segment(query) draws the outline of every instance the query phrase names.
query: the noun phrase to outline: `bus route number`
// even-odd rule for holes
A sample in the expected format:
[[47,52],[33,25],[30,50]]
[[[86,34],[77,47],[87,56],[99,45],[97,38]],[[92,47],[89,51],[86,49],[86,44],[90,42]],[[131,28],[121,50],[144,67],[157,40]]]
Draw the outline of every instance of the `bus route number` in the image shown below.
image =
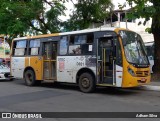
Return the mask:
[[77,66],[84,66],[85,65],[84,62],[77,62]]

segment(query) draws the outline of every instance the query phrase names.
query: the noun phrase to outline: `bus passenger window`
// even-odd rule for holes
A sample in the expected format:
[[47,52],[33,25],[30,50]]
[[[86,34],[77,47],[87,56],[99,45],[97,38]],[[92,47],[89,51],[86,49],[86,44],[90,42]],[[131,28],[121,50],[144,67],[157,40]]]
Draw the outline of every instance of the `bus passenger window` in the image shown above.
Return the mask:
[[91,44],[83,44],[81,45],[82,53],[83,54],[92,54],[92,49],[93,51],[92,46]]
[[86,42],[86,35],[78,35],[80,36],[75,36],[74,40],[74,44],[85,44]]
[[67,50],[68,47],[68,43],[67,36],[63,36],[60,41],[60,45],[59,52],[60,55],[66,55],[67,53],[68,48]]
[[93,33],[89,33],[88,35],[87,33],[87,42],[85,43],[89,44],[93,44],[94,37]]
[[92,48],[93,40],[94,36],[93,33],[87,33],[84,35],[71,35],[70,38],[69,53],[70,54],[92,54],[92,50],[93,46]]
[[80,45],[70,45],[69,48],[69,54],[81,54],[81,50]]
[[21,40],[19,41],[15,41],[13,44],[13,55],[16,56],[22,56],[26,55],[27,48],[26,44],[27,46],[27,41],[25,40]]
[[57,54],[57,44],[53,43],[52,46],[52,57],[55,61],[56,60]]
[[40,45],[40,39],[33,39],[35,40],[30,40],[29,49],[29,55],[39,55]]

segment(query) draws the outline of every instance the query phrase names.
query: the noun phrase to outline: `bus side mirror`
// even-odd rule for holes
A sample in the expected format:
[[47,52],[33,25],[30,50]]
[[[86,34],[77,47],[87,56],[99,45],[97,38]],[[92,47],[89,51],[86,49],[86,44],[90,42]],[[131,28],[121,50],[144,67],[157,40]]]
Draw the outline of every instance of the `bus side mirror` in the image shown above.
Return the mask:
[[152,56],[148,56],[149,61],[150,60],[153,60],[153,57]]

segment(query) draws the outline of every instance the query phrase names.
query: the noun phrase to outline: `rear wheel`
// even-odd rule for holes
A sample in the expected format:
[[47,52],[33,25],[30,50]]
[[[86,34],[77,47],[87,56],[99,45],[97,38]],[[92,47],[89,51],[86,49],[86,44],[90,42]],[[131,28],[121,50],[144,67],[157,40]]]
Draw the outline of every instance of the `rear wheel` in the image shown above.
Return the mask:
[[93,77],[90,73],[84,73],[80,75],[79,82],[79,87],[81,91],[86,93],[93,92],[94,91],[96,86],[95,81]]
[[37,81],[35,79],[35,74],[33,70],[29,69],[30,70],[25,71],[24,76],[26,85],[29,86],[33,86],[37,84]]

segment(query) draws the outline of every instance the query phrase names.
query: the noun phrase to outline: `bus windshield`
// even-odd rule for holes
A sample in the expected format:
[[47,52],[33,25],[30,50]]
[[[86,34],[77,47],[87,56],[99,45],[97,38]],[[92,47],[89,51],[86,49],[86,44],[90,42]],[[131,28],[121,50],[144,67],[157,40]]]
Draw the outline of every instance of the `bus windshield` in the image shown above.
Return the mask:
[[129,31],[120,31],[120,36],[122,37],[123,45],[125,53],[125,55],[127,59],[128,62],[136,65],[149,65],[149,63],[148,59],[146,55],[146,51],[142,40],[140,36],[140,35],[137,34],[133,32]]

